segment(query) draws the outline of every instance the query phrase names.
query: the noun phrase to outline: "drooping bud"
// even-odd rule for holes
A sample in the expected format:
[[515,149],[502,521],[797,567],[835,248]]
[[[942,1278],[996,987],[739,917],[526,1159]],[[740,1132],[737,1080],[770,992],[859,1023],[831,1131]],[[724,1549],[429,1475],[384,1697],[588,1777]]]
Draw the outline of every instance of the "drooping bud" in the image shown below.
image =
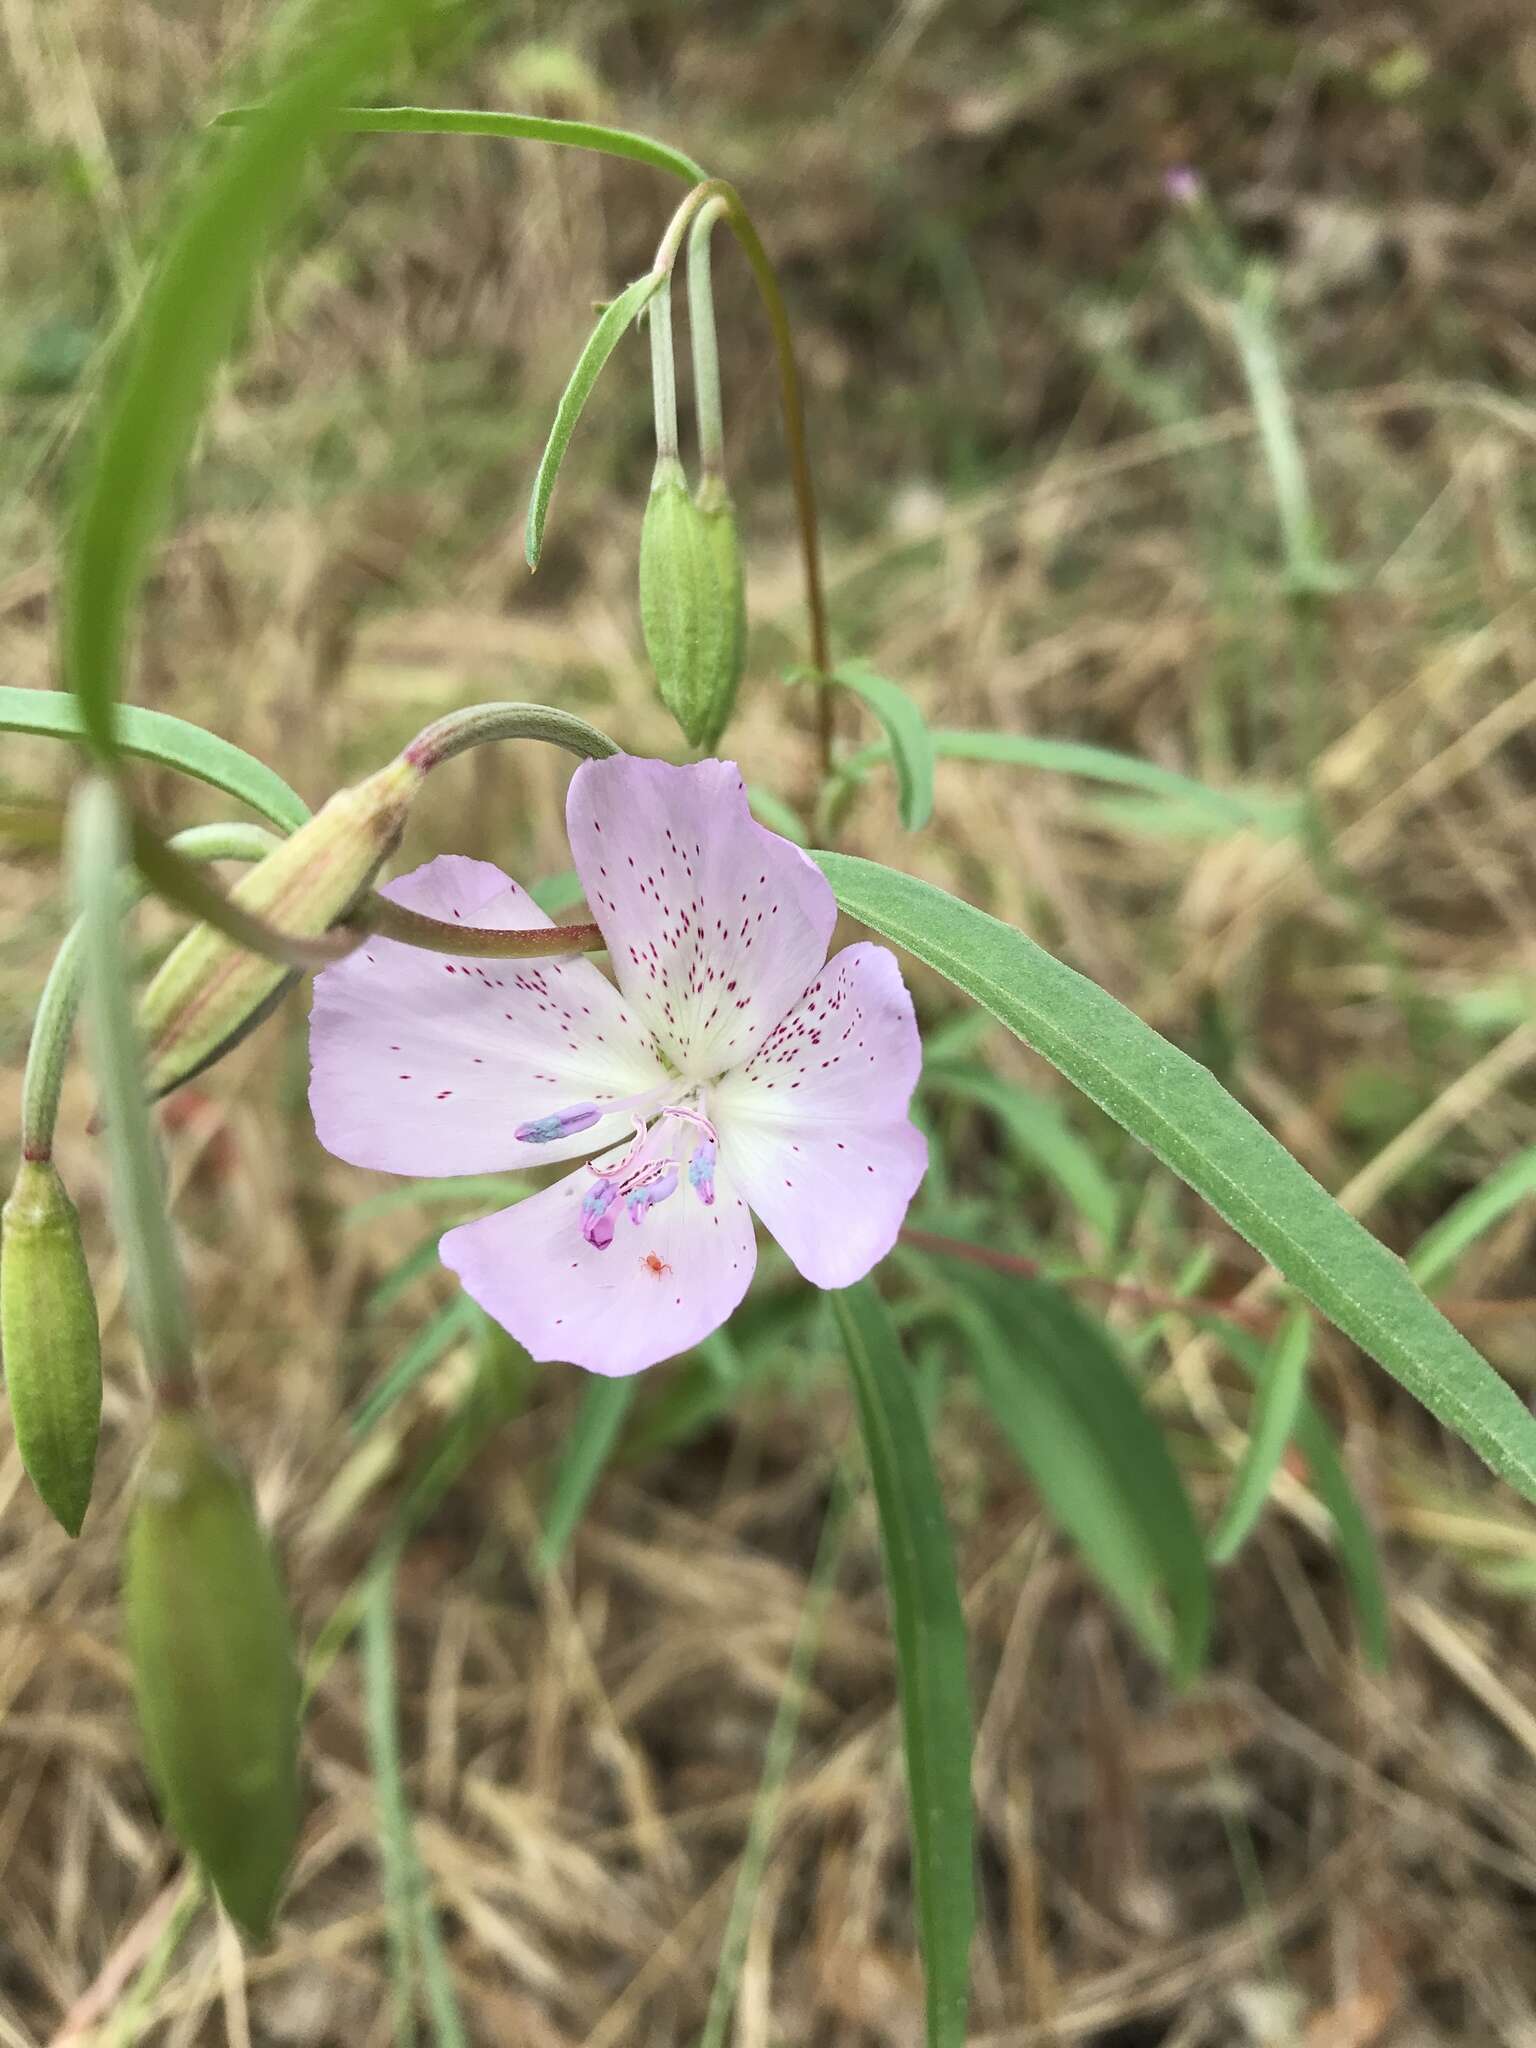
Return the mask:
[[706,471],[696,498],[706,526],[719,589],[719,599],[725,619],[725,632],[721,655],[721,676],[713,729],[700,744],[713,747],[730,719],[745,665],[747,642],[747,621],[744,571],[734,505],[722,474]]
[[708,513],[690,496],[683,470],[675,457],[664,456],[657,464],[642,530],[640,553],[640,605],[644,639],[664,703],[694,746],[710,747],[723,731],[739,680],[744,643],[739,554],[727,499],[725,517]]
[[[357,786],[337,793],[307,822],[250,871],[230,890],[231,900],[296,937],[315,937],[327,930],[356,902],[399,837],[426,769],[404,755]],[[180,1084],[245,1033],[279,994],[291,971],[281,964],[245,950],[208,925],[199,925],[186,935],[167,958],[145,992],[140,1012],[149,1094],[158,1097]]]
[[101,1413],[101,1365],[97,1312],[73,1203],[51,1161],[24,1160],[0,1218],[0,1352],[16,1441],[24,1465],[43,1501],[71,1536],[78,1536],[90,1498]]
[[293,1852],[299,1823],[298,1741],[299,1681],[284,1591],[243,1477],[191,1412],[169,1411],[157,1418],[140,1480],[129,1533],[125,1585],[125,1624],[148,1767],[176,1837],[202,1864],[230,1915],[254,1939],[266,1936]]

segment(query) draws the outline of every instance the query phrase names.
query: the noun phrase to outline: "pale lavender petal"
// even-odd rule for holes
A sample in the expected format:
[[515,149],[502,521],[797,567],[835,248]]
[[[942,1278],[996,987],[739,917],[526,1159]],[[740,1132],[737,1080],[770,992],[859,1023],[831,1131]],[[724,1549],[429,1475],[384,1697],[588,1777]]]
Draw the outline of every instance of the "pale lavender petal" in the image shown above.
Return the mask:
[[585,1166],[538,1194],[489,1217],[451,1229],[440,1241],[440,1255],[475,1300],[540,1362],[567,1362],[607,1376],[627,1376],[687,1349],[722,1325],[741,1300],[753,1275],[756,1249],[750,1214],[732,1185],[717,1177],[715,1204],[706,1208],[682,1185],[633,1220],[622,1201],[610,1209],[612,1240],[600,1248],[583,1234],[581,1208],[597,1182]]
[[709,1090],[708,1111],[718,1130],[720,1163],[806,1279],[828,1289],[851,1285],[891,1249],[926,1166],[926,1142],[906,1115],[922,1059],[912,1002],[891,952],[862,942],[839,952],[749,1062]]
[[628,756],[582,763],[569,786],[567,821],[573,856],[593,915],[609,943],[612,966],[622,990],[663,1051],[688,1080],[706,1080],[749,1057],[822,966],[837,915],[830,885],[805,853],[753,821],[736,764],[714,760],[681,767]]
[[[559,1112],[624,1099],[662,1086],[667,1079],[633,1013],[610,981],[588,960],[484,960],[440,955],[375,938],[316,978],[311,1018],[311,1106],[318,1136],[329,1151],[352,1164],[399,1173],[439,1175],[491,1172],[567,1159],[613,1143],[630,1125],[624,1113],[576,1119],[570,1135],[544,1143],[520,1141],[515,1131]],[[520,888],[489,863],[447,855],[385,885],[384,895],[446,921],[506,930],[545,928],[552,922]]]

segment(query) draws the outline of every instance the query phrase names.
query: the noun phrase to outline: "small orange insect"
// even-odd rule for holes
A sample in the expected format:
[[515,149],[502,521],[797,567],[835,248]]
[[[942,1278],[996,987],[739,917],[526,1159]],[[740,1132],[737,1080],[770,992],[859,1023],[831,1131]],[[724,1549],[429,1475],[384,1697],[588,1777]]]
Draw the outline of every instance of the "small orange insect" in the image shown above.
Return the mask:
[[671,1266],[663,1260],[653,1251],[645,1254],[640,1261],[643,1268],[658,1279],[673,1272]]

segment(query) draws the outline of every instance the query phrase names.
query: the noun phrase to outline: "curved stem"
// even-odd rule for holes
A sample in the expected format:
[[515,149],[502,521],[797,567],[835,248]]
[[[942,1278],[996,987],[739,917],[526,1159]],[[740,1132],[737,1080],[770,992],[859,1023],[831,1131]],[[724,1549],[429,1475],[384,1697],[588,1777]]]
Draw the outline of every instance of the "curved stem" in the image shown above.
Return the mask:
[[192,1327],[168,1211],[160,1157],[145,1098],[143,1068],[133,1014],[132,980],[123,943],[121,880],[129,849],[127,810],[118,787],[106,776],[94,775],[82,783],[71,806],[69,833],[70,872],[82,923],[81,951],[91,1059],[101,1101],[111,1173],[112,1208],[146,1367],[161,1403],[187,1406],[194,1398]]
[[[84,920],[76,920],[57,951],[38,1004],[27,1057],[22,1094],[22,1150],[28,1160],[47,1160],[51,1155],[63,1076],[80,998],[84,941]],[[191,860],[260,860],[281,841],[262,827],[241,824],[195,826],[175,836],[170,843],[177,853]],[[124,877],[124,910],[144,891],[142,885]]]
[[723,410],[712,286],[711,235],[716,222],[728,211],[724,197],[718,195],[702,207],[694,219],[689,235],[687,275],[690,343],[693,367],[694,397],[701,470],[704,477],[724,478]]
[[[370,133],[462,134],[537,141],[585,149],[646,164],[690,182],[703,181],[709,174],[684,152],[634,132],[592,123],[503,112],[399,106],[383,108],[362,107],[337,109],[328,124],[337,132]],[[261,111],[257,106],[229,109],[215,118],[214,126],[245,126]]]
[[669,275],[664,278],[646,309],[651,351],[654,413],[658,463],[678,458],[678,436],[671,284]]
[[447,714],[427,727],[405,749],[403,759],[426,771],[475,746],[505,739],[535,739],[562,747],[583,759],[604,759],[623,751],[606,734],[575,715],[540,705],[507,701],[485,703]]

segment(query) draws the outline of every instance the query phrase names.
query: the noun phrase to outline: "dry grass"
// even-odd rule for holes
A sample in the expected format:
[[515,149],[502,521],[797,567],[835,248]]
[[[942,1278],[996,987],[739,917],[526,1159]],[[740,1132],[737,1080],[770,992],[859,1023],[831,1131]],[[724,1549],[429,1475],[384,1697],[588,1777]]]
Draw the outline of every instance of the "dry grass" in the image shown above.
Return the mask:
[[[911,843],[874,785],[850,818],[848,844],[928,873],[1019,922],[1208,1058],[1315,1172],[1400,1247],[1535,1133],[1536,836],[1530,510],[1534,50],[1519,9],[1426,4],[1412,11],[1108,8],[1092,34],[1067,11],[1006,6],[733,7],[724,23],[591,0],[530,53],[505,34],[464,57],[439,96],[623,112],[741,178],[802,316],[843,640],[909,682],[934,721],[1095,739],[1215,779],[1290,780],[1295,686],[1263,467],[1224,345],[1152,256],[1158,162],[1190,155],[1279,248],[1303,426],[1327,529],[1360,580],[1329,609],[1322,791],[1351,892],[1328,887],[1293,842],[1149,835],[1074,781],[949,764],[933,830]],[[1386,1548],[1398,1654],[1387,1677],[1362,1670],[1326,1530],[1297,1469],[1221,1592],[1212,1674],[1180,1700],[1137,1658],[976,1412],[957,1396],[939,1434],[972,1635],[984,1920],[975,1963],[975,2042],[1279,2043],[1345,2048],[1536,2040],[1536,1696],[1529,1615],[1536,1523],[1340,1345],[1317,1375]],[[622,360],[576,444],[538,582],[520,569],[521,490],[589,301],[638,268],[667,203],[641,173],[463,144],[398,142],[350,159],[217,406],[183,520],[150,594],[138,697],[211,722],[319,797],[450,703],[529,694],[589,712],[639,750],[669,744],[637,660],[633,552],[646,457],[641,365]],[[398,1587],[403,1738],[421,1843],[472,2038],[542,2048],[672,2048],[698,2039],[760,1771],[850,1417],[835,1375],[792,1360],[691,1440],[619,1464],[551,1581],[531,1564],[546,1479],[582,1388],[547,1372],[408,1548]],[[318,1664],[307,1738],[312,1807],[280,1939],[251,1956],[184,1894],[137,1765],[114,1609],[117,1538],[145,1413],[78,1080],[59,1151],[91,1235],[110,1365],[102,1475],[85,1539],[69,1545],[0,1450],[0,2042],[388,2042],[392,2009],[373,1793],[354,1650]],[[425,1445],[473,1372],[457,1350],[381,1434],[356,1444],[346,1414],[444,1291],[431,1277],[370,1322],[358,1304],[428,1225],[411,1210],[349,1228],[342,1210],[374,1189],[319,1154],[302,1116],[302,1016],[291,1014],[186,1096],[166,1123],[213,1399],[278,1531],[308,1644],[345,1608]],[[859,1505],[843,1542],[741,1975],[735,2042],[915,2045],[921,2038],[891,1658],[871,1513]],[[227,39],[200,7],[6,5],[12,162],[0,199],[7,282],[0,349],[14,365],[50,323],[95,322],[142,262],[132,232]],[[733,444],[753,550],[754,674],[733,743],[752,775],[800,791],[809,763],[777,671],[797,646],[797,586],[762,335],[741,280],[722,261]],[[16,394],[0,628],[6,680],[49,678],[57,452],[75,401]],[[563,868],[558,762],[530,751],[453,768],[416,819],[405,860],[451,845],[529,873]],[[1216,1512],[1248,1396],[1184,1319],[1158,1320],[1156,1396],[1202,1510]],[[1517,1211],[1457,1268],[1458,1317],[1523,1388],[1531,1384],[1533,1218]],[[1137,1196],[1124,1270],[1154,1288],[1208,1251],[1207,1292],[1235,1295],[1253,1263],[1198,1207],[1113,1150]],[[15,1070],[59,911],[40,861],[0,875],[0,1063]],[[1012,1201],[989,1128],[952,1123],[957,1201]],[[1094,1256],[1080,1226],[1031,1185],[1020,1211],[1056,1252]],[[6,791],[56,787],[55,754],[7,742]],[[991,1040],[997,1069],[1057,1089],[1033,1060]],[[1428,82],[1395,98],[1385,66],[1424,58]],[[167,816],[208,815],[166,782]]]

